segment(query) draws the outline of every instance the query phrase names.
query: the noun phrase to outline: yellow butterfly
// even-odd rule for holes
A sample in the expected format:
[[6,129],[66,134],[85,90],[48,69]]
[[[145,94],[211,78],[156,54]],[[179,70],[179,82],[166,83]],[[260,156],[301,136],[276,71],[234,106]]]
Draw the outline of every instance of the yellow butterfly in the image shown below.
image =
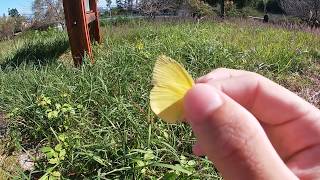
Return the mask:
[[194,81],[189,73],[185,69],[181,64],[170,58],[165,56],[160,56],[157,60],[154,68],[153,75],[153,83],[154,87],[151,91],[150,96],[150,103],[152,111],[159,117],[165,121],[169,123],[175,123],[180,121],[183,119],[184,111],[184,106],[183,108],[184,101],[184,97],[188,90],[190,90],[194,84]]

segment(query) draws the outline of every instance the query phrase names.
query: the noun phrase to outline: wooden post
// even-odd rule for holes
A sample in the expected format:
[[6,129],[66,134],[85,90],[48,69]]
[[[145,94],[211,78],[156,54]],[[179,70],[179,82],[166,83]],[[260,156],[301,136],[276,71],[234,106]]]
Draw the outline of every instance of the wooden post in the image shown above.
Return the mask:
[[[70,47],[71,45],[71,50],[75,66],[79,67],[83,62],[83,57],[87,54],[90,59],[93,65],[94,61],[92,51],[90,35],[92,35],[96,41],[100,42],[101,40],[99,26],[99,19],[98,15],[99,15],[97,8],[96,0],[90,0],[90,12],[86,12],[86,4],[85,0],[63,0],[63,4],[64,8],[66,24],[69,37]],[[90,25],[91,22],[94,25]]]
[[99,43],[101,43],[100,29],[99,26],[100,28],[99,17],[99,13],[97,8],[97,4],[96,0],[90,0],[90,9],[94,12],[96,19],[96,20],[90,23],[90,29],[95,40],[96,41]]

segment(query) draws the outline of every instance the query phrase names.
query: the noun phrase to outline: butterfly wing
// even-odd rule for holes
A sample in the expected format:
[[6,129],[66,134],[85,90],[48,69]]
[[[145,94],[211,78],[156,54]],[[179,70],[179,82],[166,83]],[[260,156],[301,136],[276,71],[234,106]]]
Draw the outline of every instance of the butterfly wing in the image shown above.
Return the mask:
[[151,108],[154,113],[162,119],[169,123],[174,123],[178,121],[182,120],[184,112],[183,111],[183,101],[184,97],[188,90],[192,88],[194,82],[191,76],[181,65],[172,59],[168,57],[164,56],[160,56],[156,62],[153,74],[153,81],[154,87],[151,92],[150,96],[150,100]]

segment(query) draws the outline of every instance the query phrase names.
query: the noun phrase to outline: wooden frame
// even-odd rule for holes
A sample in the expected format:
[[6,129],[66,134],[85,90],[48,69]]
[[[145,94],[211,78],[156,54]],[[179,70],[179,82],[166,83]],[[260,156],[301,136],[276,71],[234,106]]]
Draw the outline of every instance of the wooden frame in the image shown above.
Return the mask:
[[[63,3],[66,23],[72,55],[74,62],[75,66],[79,67],[83,63],[83,59],[86,53],[90,59],[92,64],[94,63],[91,44],[91,38],[92,36],[96,42],[100,43],[101,41],[99,23],[99,13],[97,8],[97,4],[96,0],[63,0]],[[86,1],[89,1],[90,7],[90,11],[86,12]]]

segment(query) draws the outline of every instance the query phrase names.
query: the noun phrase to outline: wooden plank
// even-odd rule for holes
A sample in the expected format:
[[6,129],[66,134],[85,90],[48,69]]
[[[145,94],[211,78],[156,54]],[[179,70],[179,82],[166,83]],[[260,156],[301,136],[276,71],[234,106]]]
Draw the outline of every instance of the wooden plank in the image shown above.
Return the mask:
[[90,11],[86,12],[86,0],[63,0],[63,4],[64,8],[66,23],[72,54],[74,61],[75,66],[79,67],[82,63],[85,52],[90,59],[92,64],[94,63],[93,55],[92,50],[91,44],[90,33],[100,44],[100,36],[99,23],[96,0],[90,0]]
[[99,12],[97,8],[97,1],[95,0],[90,0],[90,7],[93,12],[94,12],[96,17],[96,21],[92,22],[91,29],[91,33],[95,40],[99,43],[101,43],[100,27],[99,16]]
[[82,33],[81,32],[82,38],[81,36],[83,43],[85,51],[86,49],[87,55],[88,55],[90,59],[92,64],[94,63],[94,59],[93,59],[91,43],[88,24],[86,17],[85,0],[79,0],[81,1],[80,6],[80,12],[81,10],[80,17],[80,26]]
[[64,0],[63,3],[65,15],[66,24],[69,38],[69,41],[73,58],[75,66],[79,67],[82,63],[82,60],[84,52],[81,40],[79,37],[81,37],[81,31],[78,30],[78,22],[80,17],[79,16],[80,12],[78,10],[78,5],[77,0]]

